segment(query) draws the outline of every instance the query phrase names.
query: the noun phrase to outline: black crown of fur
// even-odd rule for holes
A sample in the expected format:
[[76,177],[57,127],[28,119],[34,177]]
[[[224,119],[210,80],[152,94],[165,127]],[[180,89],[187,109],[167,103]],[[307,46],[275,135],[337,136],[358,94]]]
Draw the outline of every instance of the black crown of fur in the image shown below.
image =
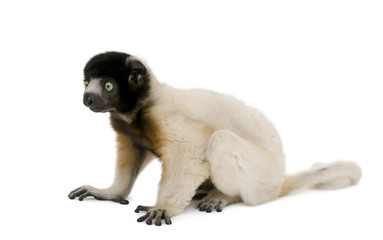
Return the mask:
[[93,77],[101,77],[106,76],[111,77],[115,79],[121,79],[126,77],[126,58],[130,56],[129,54],[118,52],[105,52],[107,53],[102,53],[95,56],[89,60],[84,69],[84,81],[89,81]]

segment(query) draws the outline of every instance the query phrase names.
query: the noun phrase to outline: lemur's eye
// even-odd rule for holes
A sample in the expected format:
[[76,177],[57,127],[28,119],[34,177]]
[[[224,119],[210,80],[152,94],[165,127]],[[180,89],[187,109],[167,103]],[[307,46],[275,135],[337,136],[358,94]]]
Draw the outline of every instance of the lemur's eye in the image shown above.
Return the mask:
[[84,85],[86,89],[89,84],[89,81],[86,81],[85,80]]
[[113,84],[110,82],[106,82],[105,85],[105,89],[110,92],[111,91],[113,90]]

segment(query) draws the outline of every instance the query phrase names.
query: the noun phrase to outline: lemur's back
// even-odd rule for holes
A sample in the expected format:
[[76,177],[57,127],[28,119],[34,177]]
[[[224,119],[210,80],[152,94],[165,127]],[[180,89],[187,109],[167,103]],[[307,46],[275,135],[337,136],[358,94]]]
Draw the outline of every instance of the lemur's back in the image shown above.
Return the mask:
[[176,104],[178,109],[182,110],[188,117],[207,124],[215,130],[228,129],[238,134],[238,135],[267,149],[272,149],[273,153],[279,152],[283,157],[282,147],[279,135],[271,122],[258,110],[245,104],[241,101],[233,97],[227,95],[200,89],[181,90],[177,89],[173,89],[174,93],[174,104]]

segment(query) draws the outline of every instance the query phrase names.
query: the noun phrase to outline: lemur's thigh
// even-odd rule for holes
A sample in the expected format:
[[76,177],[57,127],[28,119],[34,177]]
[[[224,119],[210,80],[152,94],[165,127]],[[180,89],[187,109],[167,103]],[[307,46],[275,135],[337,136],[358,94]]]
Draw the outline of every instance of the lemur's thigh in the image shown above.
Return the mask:
[[262,148],[255,145],[246,140],[229,130],[220,130],[213,133],[210,137],[207,154],[207,158],[211,165],[211,177],[214,184],[220,191],[230,196],[239,196],[245,204],[255,205],[266,202],[274,199],[278,197],[280,185],[280,180],[277,179],[279,173],[275,171],[275,166],[273,160],[273,156]]

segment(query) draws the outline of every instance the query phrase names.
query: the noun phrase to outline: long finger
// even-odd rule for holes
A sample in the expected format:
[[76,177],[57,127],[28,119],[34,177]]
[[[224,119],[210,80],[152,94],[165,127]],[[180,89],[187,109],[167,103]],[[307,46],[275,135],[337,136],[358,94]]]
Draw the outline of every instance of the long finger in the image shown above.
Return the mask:
[[68,195],[69,198],[72,194],[82,188],[80,187],[78,188],[77,188],[71,191]]
[[147,211],[145,212],[149,211],[149,208],[151,207],[146,206],[138,205],[135,211],[137,213],[139,213],[141,211]]
[[136,222],[142,222],[148,217],[150,213],[149,212],[147,213],[143,216],[142,216],[136,220],[138,221]]
[[152,221],[155,216],[157,211],[151,211],[147,219],[146,223],[147,225],[151,225],[152,223]]
[[164,210],[163,213],[163,218],[165,219],[165,223],[168,225],[172,224],[172,222],[170,218],[169,218],[167,214],[167,210]]
[[161,220],[163,212],[160,208],[159,211],[158,209],[154,220],[156,226],[161,226],[162,222],[161,224]]
[[79,196],[79,201],[81,201],[85,198],[89,196],[93,196],[92,195],[89,191],[86,191],[86,192]]
[[73,199],[81,195],[86,192],[87,192],[87,190],[82,188],[78,188],[80,189],[77,189],[77,191],[72,193],[69,197],[71,199]]

